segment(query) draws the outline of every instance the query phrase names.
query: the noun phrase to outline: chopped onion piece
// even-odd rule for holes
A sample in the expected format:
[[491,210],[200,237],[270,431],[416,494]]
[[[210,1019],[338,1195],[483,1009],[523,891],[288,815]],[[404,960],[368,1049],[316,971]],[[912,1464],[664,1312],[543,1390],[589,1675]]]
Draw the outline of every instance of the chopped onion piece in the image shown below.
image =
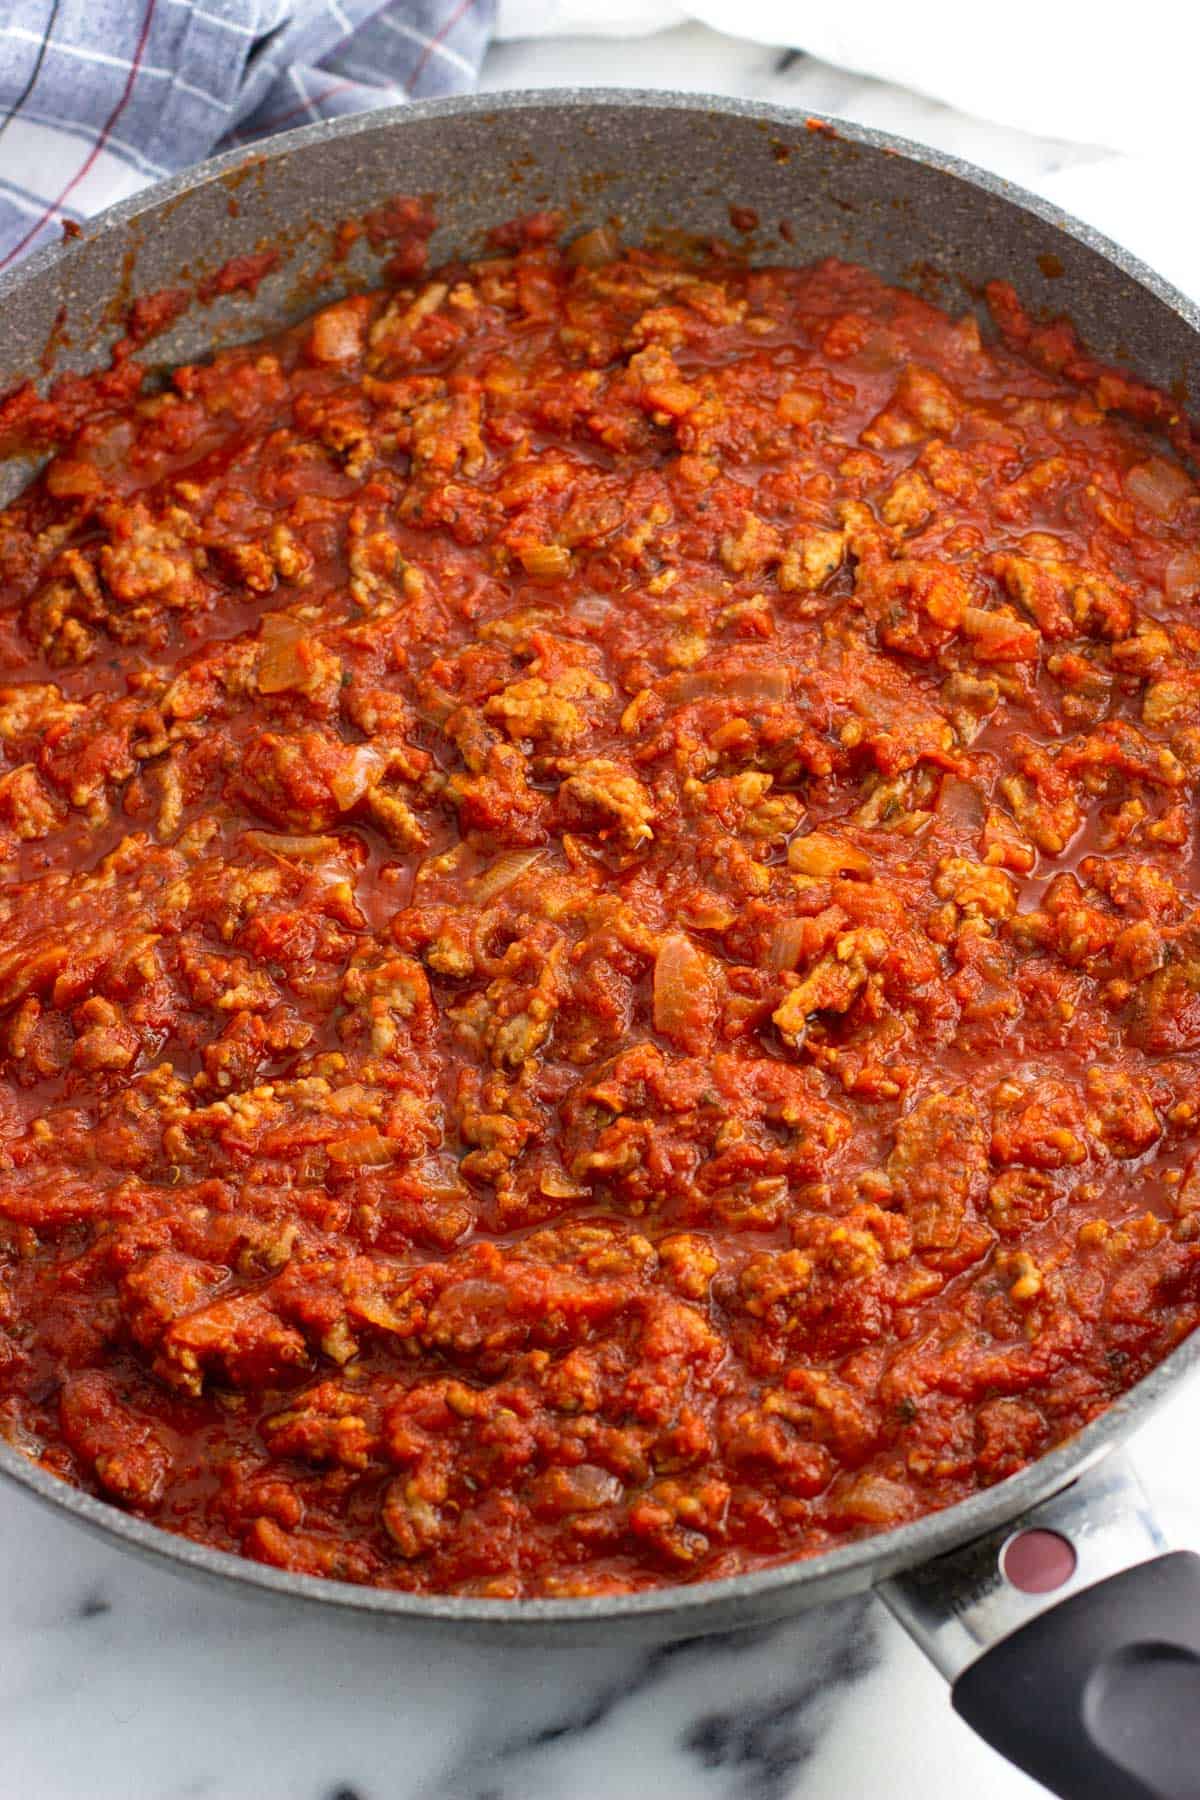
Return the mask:
[[942,782],[938,799],[937,811],[942,820],[953,827],[974,833],[982,828],[986,813],[985,797],[975,784],[954,776],[947,776]]
[[1169,519],[1181,501],[1194,491],[1192,480],[1179,465],[1158,457],[1153,457],[1143,463],[1136,464],[1127,471],[1124,480],[1126,491],[1137,503],[1160,519]]
[[261,619],[259,634],[263,647],[256,674],[256,680],[260,692],[270,694],[304,686],[310,675],[309,665],[300,648],[312,627],[285,613],[269,613]]
[[806,940],[812,931],[811,920],[804,918],[793,918],[782,922],[774,931],[768,951],[768,965],[773,971],[795,970],[804,954]]
[[620,254],[620,241],[616,231],[611,225],[603,225],[583,232],[568,245],[564,252],[564,260],[571,265],[592,268],[599,267],[616,259]]
[[486,904],[515,883],[545,856],[545,849],[505,851],[473,878],[471,885],[473,899],[480,904]]
[[716,1015],[722,978],[720,966],[684,933],[668,933],[660,942],[657,950],[653,980],[653,1013],[655,1029],[688,1052],[696,1055],[705,1049]]
[[360,745],[354,747],[344,764],[329,776],[329,786],[339,809],[347,813],[362,797],[384,769],[386,760],[380,751],[369,745]]
[[912,1516],[916,1504],[912,1492],[906,1487],[881,1474],[865,1470],[838,1485],[831,1497],[831,1509],[838,1517],[882,1528],[896,1524]]
[[1164,579],[1164,593],[1169,602],[1176,602],[1197,598],[1200,594],[1200,550],[1184,549],[1175,554],[1167,564]]
[[622,1497],[623,1489],[620,1478],[598,1465],[584,1463],[571,1466],[561,1464],[555,1465],[549,1475],[543,1478],[545,1489],[544,1502],[557,1512],[568,1515],[579,1512],[588,1513],[616,1503]]
[[754,668],[740,671],[731,675],[719,670],[686,672],[673,676],[663,685],[663,697],[670,703],[686,703],[696,700],[720,697],[739,701],[781,703],[790,697],[791,679],[787,669]]
[[[254,848],[271,853],[304,861],[321,862],[335,859],[343,853],[343,846],[338,838],[333,836],[278,833],[257,829],[248,829],[242,835],[243,841]],[[338,869],[339,876],[344,876],[344,869]]]
[[343,1139],[331,1141],[326,1146],[326,1153],[331,1161],[340,1166],[356,1167],[385,1165],[392,1160],[394,1151],[393,1143],[372,1128],[366,1128]]

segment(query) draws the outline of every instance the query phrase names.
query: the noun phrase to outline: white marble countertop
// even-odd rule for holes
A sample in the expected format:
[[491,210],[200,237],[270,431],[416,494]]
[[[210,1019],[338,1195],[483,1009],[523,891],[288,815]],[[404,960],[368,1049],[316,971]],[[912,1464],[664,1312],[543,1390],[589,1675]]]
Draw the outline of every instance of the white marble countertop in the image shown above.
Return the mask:
[[[1013,1800],[1042,1791],[992,1756],[951,1713],[943,1684],[877,1602],[865,1598],[770,1629],[661,1650],[498,1651],[350,1625],[200,1587],[124,1556],[6,1488],[0,1492],[1,1793],[41,1800],[467,1800],[620,1800],[649,1791],[659,1800],[901,1800]],[[633,42],[561,40],[498,45],[485,65],[484,86],[631,85],[718,91],[832,112],[935,144],[1045,193],[1127,242],[1193,292],[1200,292],[1200,248],[1154,200],[1154,166],[987,125],[895,88],[695,27]],[[1166,1408],[1133,1442],[1133,1457],[1171,1542],[1200,1548],[1200,1395],[1194,1390]]]

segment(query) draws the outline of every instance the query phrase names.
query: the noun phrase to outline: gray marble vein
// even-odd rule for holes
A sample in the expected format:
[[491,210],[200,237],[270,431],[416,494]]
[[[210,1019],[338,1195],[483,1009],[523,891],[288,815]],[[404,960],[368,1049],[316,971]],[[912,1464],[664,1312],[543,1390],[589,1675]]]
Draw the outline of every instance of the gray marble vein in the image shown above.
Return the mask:
[[608,1793],[608,1781],[629,1762],[622,1748],[655,1717],[676,1719],[671,1751],[690,1771],[689,1792],[737,1800],[785,1800],[821,1740],[824,1726],[846,1691],[878,1662],[876,1614],[865,1597],[781,1627],[672,1645],[632,1654],[612,1681],[590,1689],[569,1708],[532,1730],[485,1736],[465,1749],[429,1788],[418,1790],[420,1800],[515,1800],[530,1794]]

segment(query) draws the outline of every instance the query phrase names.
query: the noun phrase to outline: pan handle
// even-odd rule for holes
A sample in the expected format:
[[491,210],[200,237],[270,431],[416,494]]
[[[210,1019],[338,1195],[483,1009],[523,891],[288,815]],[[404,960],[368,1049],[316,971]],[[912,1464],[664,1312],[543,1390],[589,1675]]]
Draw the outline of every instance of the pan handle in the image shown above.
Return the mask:
[[1200,1556],[1187,1552],[1164,1553],[1164,1542],[1128,1461],[1117,1452],[1093,1467],[1068,1488],[999,1532],[881,1584],[880,1596],[951,1683],[954,1709],[995,1749],[1064,1800],[1197,1800],[1200,1795]]

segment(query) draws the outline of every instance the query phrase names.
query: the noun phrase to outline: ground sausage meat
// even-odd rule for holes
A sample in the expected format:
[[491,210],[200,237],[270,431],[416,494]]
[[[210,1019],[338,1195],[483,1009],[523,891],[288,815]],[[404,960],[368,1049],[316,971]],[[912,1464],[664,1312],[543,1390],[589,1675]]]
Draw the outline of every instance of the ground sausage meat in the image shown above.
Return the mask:
[[733,1574],[885,1528],[999,1481],[1100,1413],[1200,1320],[1200,943],[1195,799],[1200,770],[1200,495],[1182,464],[1130,416],[1147,398],[994,290],[998,338],[848,266],[752,270],[720,253],[621,252],[608,232],[566,248],[535,218],[480,259],[336,303],[302,326],[142,386],[125,373],[62,426],[57,456],[0,518],[0,1302],[0,1422],[7,1438],[52,1471],[182,1534],[290,1569],[421,1592],[576,1596]]

